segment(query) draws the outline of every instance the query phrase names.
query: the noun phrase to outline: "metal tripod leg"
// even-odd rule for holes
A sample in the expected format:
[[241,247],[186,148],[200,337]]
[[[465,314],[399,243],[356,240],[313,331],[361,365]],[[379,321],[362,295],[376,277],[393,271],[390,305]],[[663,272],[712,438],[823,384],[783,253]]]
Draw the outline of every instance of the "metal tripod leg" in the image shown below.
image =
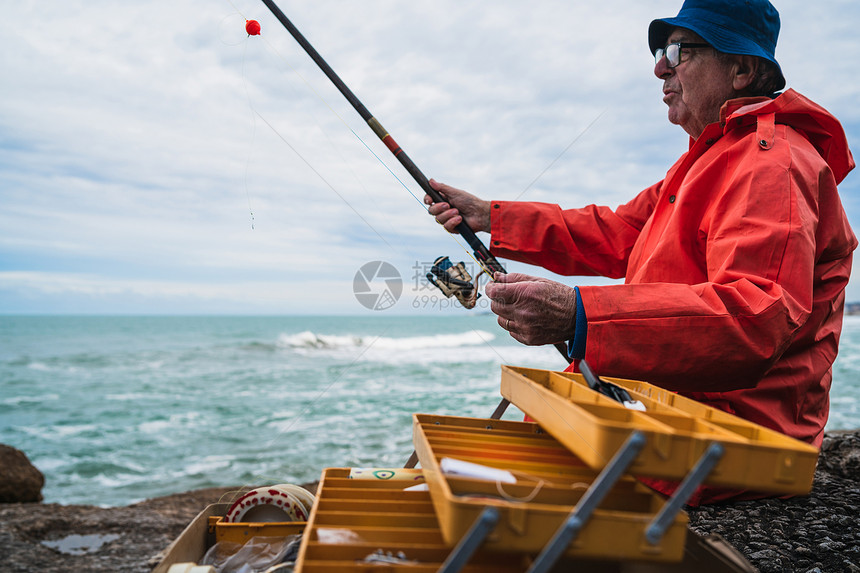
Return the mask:
[[645,535],[648,542],[655,546],[660,540],[683,506],[711,471],[721,458],[724,452],[724,447],[718,443],[712,443],[708,448],[672,495],[665,503],[646,529]]
[[417,451],[413,449],[413,451],[406,463],[405,462],[404,468],[413,468],[417,465],[418,459]]
[[488,506],[482,512],[478,518],[466,534],[452,551],[439,569],[437,573],[452,573],[460,571],[494,528],[499,520],[499,513],[496,508]]
[[495,410],[491,416],[491,419],[500,419],[507,409],[510,404],[510,401],[503,397]]
[[579,533],[603,499],[625,472],[644,446],[646,441],[643,433],[639,431],[634,431],[591,485],[551,540],[544,548],[530,568],[528,573],[541,573],[549,571],[565,550],[570,543]]

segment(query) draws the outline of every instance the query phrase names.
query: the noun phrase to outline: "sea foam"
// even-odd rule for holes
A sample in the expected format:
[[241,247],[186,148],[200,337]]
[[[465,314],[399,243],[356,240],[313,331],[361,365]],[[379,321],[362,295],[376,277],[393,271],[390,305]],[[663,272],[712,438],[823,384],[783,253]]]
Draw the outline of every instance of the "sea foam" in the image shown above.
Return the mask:
[[283,347],[296,348],[329,349],[360,348],[372,347],[378,349],[401,350],[421,350],[437,348],[449,348],[482,345],[496,338],[494,334],[483,330],[471,330],[466,332],[397,338],[380,336],[338,335],[319,334],[309,331],[305,331],[295,334],[282,334],[279,338],[279,345]]

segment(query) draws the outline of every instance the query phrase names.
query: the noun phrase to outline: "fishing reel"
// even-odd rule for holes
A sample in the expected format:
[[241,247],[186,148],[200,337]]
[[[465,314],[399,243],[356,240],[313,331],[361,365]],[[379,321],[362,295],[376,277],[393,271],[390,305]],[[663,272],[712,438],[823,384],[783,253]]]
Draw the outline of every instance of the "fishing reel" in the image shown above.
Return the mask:
[[465,263],[461,261],[455,265],[450,261],[448,256],[440,256],[434,262],[429,272],[426,276],[429,282],[438,288],[447,298],[455,297],[467,309],[474,308],[479,297],[478,288],[478,279],[483,273],[483,269],[473,280],[466,268]]

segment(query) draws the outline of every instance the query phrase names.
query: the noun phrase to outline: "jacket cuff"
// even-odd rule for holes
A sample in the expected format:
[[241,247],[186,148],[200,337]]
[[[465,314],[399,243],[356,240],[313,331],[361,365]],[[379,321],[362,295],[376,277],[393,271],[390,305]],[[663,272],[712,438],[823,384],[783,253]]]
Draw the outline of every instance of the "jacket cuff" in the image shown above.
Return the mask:
[[586,350],[587,328],[587,319],[580,292],[579,287],[574,287],[576,295],[576,321],[574,334],[574,338],[568,342],[568,358],[575,360],[584,359]]
[[507,236],[503,229],[502,217],[503,212],[510,202],[506,201],[491,201],[490,214],[491,229],[490,230],[490,251],[495,255],[495,250],[500,249],[511,249],[511,245],[508,245],[506,240]]

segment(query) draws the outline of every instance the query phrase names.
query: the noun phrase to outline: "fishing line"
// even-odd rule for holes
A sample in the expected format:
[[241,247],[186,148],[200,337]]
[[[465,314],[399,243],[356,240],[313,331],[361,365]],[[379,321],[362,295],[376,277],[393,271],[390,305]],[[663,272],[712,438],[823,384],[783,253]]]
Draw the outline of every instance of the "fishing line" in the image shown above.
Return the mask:
[[[245,66],[248,42],[246,37],[243,53],[242,68],[242,78],[253,120],[252,147],[254,143],[254,137],[256,133],[256,118],[259,117],[311,170],[391,249],[396,250],[353,206],[282,134],[254,107],[245,73]],[[373,338],[359,354],[348,364],[344,367],[339,376],[319,392],[303,410],[290,421],[288,425],[275,433],[264,447],[269,449],[276,443],[309,413],[316,404],[337,384],[352,370],[355,365],[373,346],[376,342],[388,332],[389,326],[380,334]],[[314,117],[310,116],[328,141],[332,148],[336,150],[364,191],[372,201],[375,201],[357,175],[350,167],[337,147],[320,124]],[[310,85],[298,72],[271,44],[267,39],[263,38],[269,48],[287,65],[316,93]],[[247,182],[251,150],[246,165],[246,193],[251,210],[250,197]],[[346,125],[346,123],[319,94],[316,94],[335,115]],[[247,21],[242,13],[231,0],[227,0],[241,17]],[[354,135],[364,143],[358,135],[350,128]],[[258,475],[259,480],[267,476]],[[251,209],[252,223],[253,229],[253,213]],[[251,486],[245,485],[242,489]],[[377,156],[380,161],[387,167]]]
[[349,202],[345,199],[329,181],[282,135],[278,131],[265,117],[261,115],[258,111],[254,110],[256,114],[301,160],[352,210],[381,240],[393,250],[394,248]]
[[[355,208],[298,150],[295,146],[290,143],[254,106],[250,95],[245,70],[246,56],[249,36],[245,41],[242,63],[242,78],[249,106],[252,113],[253,123],[251,149],[253,147],[256,130],[256,117],[260,118],[314,173],[391,249],[396,250]],[[247,181],[252,149],[249,152],[245,170],[245,189],[251,214],[252,230],[254,227],[254,218]],[[332,148],[336,150],[345,164],[349,167],[346,161],[320,124],[314,117],[310,116],[330,144]],[[286,61],[268,41],[263,38],[269,48],[286,62]],[[350,167],[350,171],[367,194],[367,190]],[[240,16],[245,18],[232,1],[228,0]]]
[[427,209],[422,200],[418,198],[415,194],[394,172],[385,162],[381,157],[379,157],[365,141],[344,119],[329,103],[308,81],[266,38],[262,38],[267,45],[302,81],[311,91],[331,112],[363,145],[377,160],[407,191],[426,211]]
[[[271,0],[262,0],[276,17],[299,43],[324,73],[335,85],[374,132],[428,195],[436,202],[444,200],[444,196],[433,188],[426,177],[378,121],[356,97],[298,30]],[[475,251],[467,250],[453,234],[449,232],[453,239],[467,254],[478,267],[492,280],[495,271],[507,272],[484,245],[467,223],[463,219],[457,226],[456,230]],[[327,101],[277,50],[267,39],[263,38],[269,48],[282,59],[329,110],[333,113],[412,196],[424,208],[423,203],[369,146],[360,135],[355,132]],[[283,136],[257,111],[257,115],[318,175],[365,223],[370,225],[358,212]],[[249,34],[259,35],[260,27],[257,21],[246,21],[246,29]],[[582,135],[580,133],[550,165],[551,166]],[[556,348],[569,361],[566,351],[557,343]],[[375,233],[387,244],[391,246],[377,230],[371,226]],[[255,30],[247,29],[249,24],[254,24]],[[442,289],[446,296],[451,297],[450,293]],[[432,274],[436,274],[435,262]],[[475,287],[477,293],[478,284],[476,280]],[[427,277],[432,279],[432,275],[428,273]],[[431,280],[434,284],[438,285],[435,280]],[[228,0],[235,8],[232,0]],[[443,280],[442,275],[436,275]]]
[[244,179],[244,186],[250,214],[251,229],[254,230],[255,226],[255,222],[248,185],[248,174],[256,136],[256,118],[253,112],[255,111],[252,103],[248,86],[245,74],[245,66],[249,36],[245,41],[243,49],[242,66],[242,75],[243,83],[248,101],[249,106],[252,112],[251,116],[252,122],[252,129],[251,140],[246,160]]
[[[305,85],[353,135],[364,147],[413,198],[427,212],[428,207],[410,188],[349,124],[313,86],[277,49],[265,36],[259,35],[266,45]],[[242,73],[249,105],[254,115],[259,116],[280,139],[345,203],[367,225],[393,250],[394,248],[358,211],[317,169],[313,167],[310,162],[252,105],[245,75],[245,60],[243,55],[243,62]],[[372,203],[381,211],[376,201],[347,162],[337,145],[333,142],[321,125],[312,115],[308,114],[323,134],[333,150],[334,149]],[[476,265],[483,270],[492,282],[492,271],[467,248],[456,234],[444,230]],[[247,186],[247,175],[248,167],[246,163],[246,194],[251,212],[253,229],[253,211],[250,204],[250,196]],[[242,18],[246,18],[232,1],[228,0],[230,4]],[[420,258],[411,253],[410,254],[417,262]],[[389,229],[392,234],[397,234],[393,230]]]
[[[352,168],[349,161],[347,161],[340,149],[328,134],[321,124],[312,113],[306,111],[306,115],[312,120],[323,135],[331,147],[337,154],[352,176],[360,186],[367,198],[371,201],[378,211],[382,211],[375,198],[369,191],[359,176]],[[367,145],[358,135],[328,103],[290,63],[267,38],[261,35],[261,38],[266,45],[286,66],[290,68],[330,111],[367,147]],[[356,209],[349,204],[343,196],[338,193],[338,196],[356,212]],[[390,233],[396,235],[393,229],[389,228]],[[385,163],[382,164],[394,175]],[[298,96],[298,92],[294,88],[294,94]],[[298,153],[295,149],[291,146],[294,152]],[[377,155],[377,160],[382,161]],[[277,135],[283,139],[282,135]],[[386,244],[391,246],[386,240]],[[365,219],[365,223],[369,224]]]
[[552,482],[547,481],[539,477],[531,475],[525,472],[517,471],[510,471],[517,478],[522,477],[525,479],[537,482],[530,493],[522,497],[517,497],[505,492],[502,482],[497,479],[495,483],[497,491],[501,497],[507,501],[517,503],[527,503],[532,501],[539,493],[544,486],[556,488],[583,489],[588,489],[591,484],[583,482],[576,482],[567,486],[560,486]]
[[[256,109],[252,103],[245,73],[245,57],[243,53],[242,74],[249,106],[255,119],[254,127],[258,115],[287,146],[331,189],[335,192],[342,201],[369,227],[394,251],[396,249],[358,211],[317,169],[313,167],[307,158],[302,155],[294,145],[290,144],[284,136]],[[331,112],[364,146],[409,193],[423,206],[422,202],[415,195],[390,168],[346,122],[303,76],[278,50],[265,36],[259,34],[259,39],[263,40],[270,51],[280,59],[311,91]],[[312,113],[305,111],[307,116],[317,127],[325,138],[331,148],[338,156],[364,193],[378,211],[382,211],[376,199],[369,191],[342,152],[339,146],[335,143],[321,124]],[[232,1],[228,1],[240,17],[246,18]],[[247,190],[247,174],[248,168],[246,164],[246,193],[248,197],[250,210],[250,196]],[[399,234],[389,226],[388,232],[393,235]],[[291,83],[294,95],[299,95]],[[410,257],[416,258],[414,253],[409,253]],[[246,52],[248,37],[246,40]]]
[[329,103],[287,59],[269,42],[267,38],[261,37],[267,45],[293,72],[329,110],[364,146],[409,193],[414,198],[423,206],[423,203],[411,190],[390,168],[369,146],[364,140],[343,118]]
[[[234,42],[228,42],[225,38],[227,35],[232,36],[232,33],[225,33],[225,29],[224,25],[225,21],[235,16],[233,14],[229,14],[224,16],[221,20],[219,24],[219,38],[222,44],[233,47],[237,46],[245,41],[247,39],[242,39],[238,41]],[[241,14],[236,10],[238,15],[241,16]]]
[[[256,119],[253,113],[253,107],[251,104],[250,92],[248,88],[245,73],[245,66],[247,53],[248,41],[249,36],[237,42],[227,42],[223,34],[224,22],[233,17],[233,15],[227,15],[222,18],[218,28],[222,29],[220,40],[222,44],[233,47],[243,43],[242,63],[241,67],[243,84],[252,114],[251,113],[252,127],[251,142],[249,146],[248,154],[246,159],[244,175],[244,187],[250,215],[251,230],[255,230],[255,220],[249,192],[248,181],[248,176],[253,148],[256,136]],[[234,8],[239,16],[243,17],[234,4]]]
[[[350,125],[314,87],[266,38],[260,36],[272,52],[278,56],[323,104],[353,135],[373,156],[397,181],[413,198],[422,208],[426,213],[429,209],[424,203],[411,189]],[[455,234],[445,230],[446,232],[469,257],[492,278],[492,274],[460,241]],[[376,206],[376,202],[366,189],[362,184],[362,187]],[[325,130],[314,120],[323,132],[325,135]],[[338,194],[345,202],[345,198]]]
[[587,132],[606,112],[608,110],[604,109],[552,160],[523,190],[514,200],[515,201],[519,200],[554,164]]
[[[426,212],[427,208],[421,200],[409,188],[388,166],[370,147],[359,134],[354,131],[347,123],[317,90],[298,72],[298,70],[289,63],[265,37],[263,39],[272,51],[280,57],[283,62],[293,70],[293,71],[317,97],[321,101],[350,131],[364,146],[375,157],[379,163],[383,165],[395,178],[425,210]],[[280,134],[268,120],[259,113],[259,111],[254,110],[257,115],[273,130],[279,138],[293,150],[293,152],[297,154],[314,173],[348,205],[365,223],[373,229],[376,234],[382,238],[384,242],[388,243],[358,212],[355,208],[351,206],[347,200],[334,188],[318,170],[314,168],[308,160],[298,152],[293,145],[289,143],[289,141]],[[395,149],[396,144],[393,143],[393,140],[386,141],[388,134],[384,132],[384,130],[372,116],[368,120],[368,122],[374,130],[386,144],[392,152],[396,155],[401,151],[398,146],[396,150]],[[492,278],[493,273],[487,267],[483,262],[479,260],[477,256],[473,256],[473,253],[472,253],[462,245],[454,234],[449,232],[449,234],[457,243],[469,256],[488,276]],[[569,149],[582,134],[581,134],[572,142],[568,146],[558,157],[559,157],[568,149]],[[494,262],[495,261],[487,251],[485,257],[486,256]],[[464,229],[470,231],[472,239],[475,239],[474,234],[470,229]],[[555,161],[552,162],[544,171],[544,172],[552,166]],[[404,154],[398,158],[400,158],[402,164],[405,154]],[[414,169],[417,170],[410,160],[409,162]],[[426,183],[426,179],[421,175],[422,180]],[[426,191],[433,196],[432,191]],[[489,265],[490,260],[486,261]],[[404,167],[407,167],[405,163],[404,162]],[[587,130],[590,125],[585,129]],[[437,192],[436,195],[440,195]],[[478,245],[482,247],[484,245]],[[497,261],[495,264],[498,265]],[[584,129],[583,133],[586,131]],[[544,173],[542,171],[541,175]],[[541,176],[539,174],[538,178]],[[536,177],[535,181],[538,179]],[[365,108],[364,112],[365,111],[367,113]],[[412,170],[409,172],[412,173]],[[486,251],[484,248],[483,251]],[[473,241],[469,241],[470,243]],[[327,391],[328,389],[324,390]]]
[[[256,133],[256,117],[260,118],[314,173],[322,181],[369,227],[392,249],[391,244],[367,221],[305,156],[300,153],[292,143],[264,116],[254,107],[245,74],[245,69],[247,49],[247,37],[243,53],[242,72],[243,80],[249,107],[252,111],[254,134]],[[377,160],[426,211],[427,207],[404,182],[368,144],[344,119],[304,77],[264,36],[264,41],[271,51],[279,57],[284,64],[288,66],[317,97],[349,130]],[[279,440],[281,435],[291,430],[329,390],[347,374],[354,365],[373,345],[384,332],[367,346],[355,360],[346,367],[340,377],[324,388],[308,407],[303,410],[287,427],[280,430],[270,441],[269,446]],[[448,233],[479,266],[484,267],[457,239],[455,235]],[[318,121],[312,118],[326,137],[333,148],[338,150]],[[232,1],[228,1],[240,16],[245,17]],[[247,175],[248,167],[246,163],[246,193],[248,197],[250,210],[250,195],[247,188]],[[358,177],[353,173],[356,179],[360,181]],[[367,194],[367,189],[362,186]],[[248,163],[250,163],[250,153]]]

